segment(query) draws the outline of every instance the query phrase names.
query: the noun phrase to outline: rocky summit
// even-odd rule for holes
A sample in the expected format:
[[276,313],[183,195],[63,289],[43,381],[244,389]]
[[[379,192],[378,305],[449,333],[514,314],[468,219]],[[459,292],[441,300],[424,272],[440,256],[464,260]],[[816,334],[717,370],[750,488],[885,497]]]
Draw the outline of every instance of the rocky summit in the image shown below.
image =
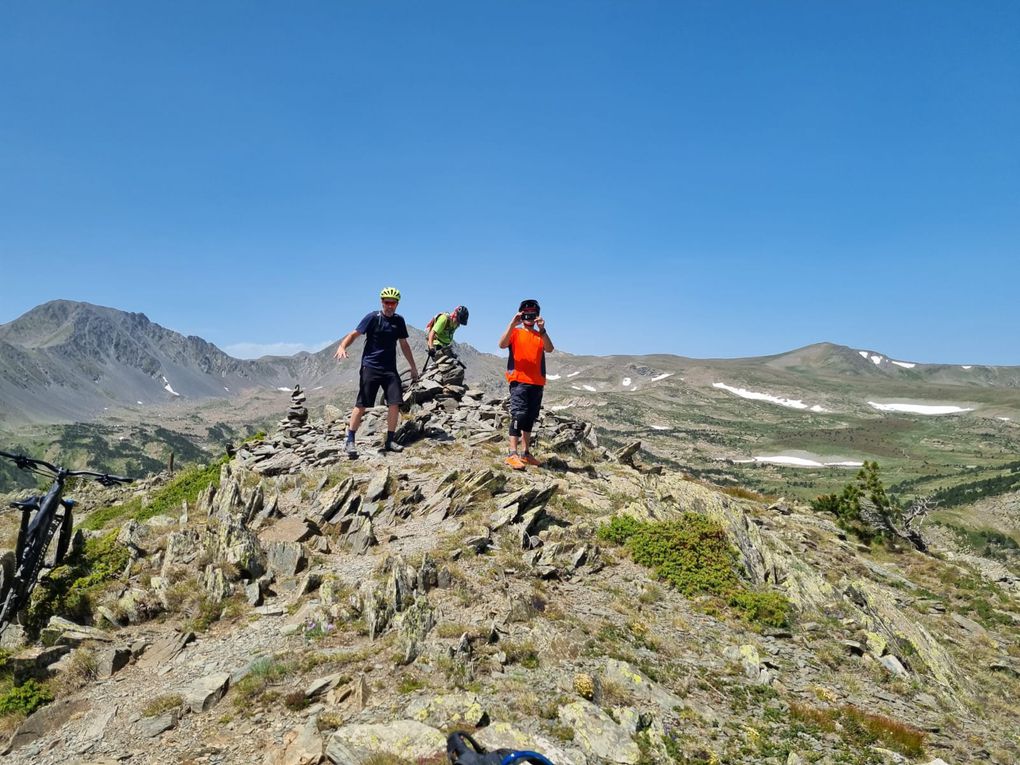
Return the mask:
[[1020,761],[1020,732],[1014,701],[1020,696],[1020,582],[1009,567],[929,538],[926,552],[893,540],[864,542],[827,516],[785,499],[717,486],[643,460],[639,441],[607,451],[589,424],[546,409],[536,429],[540,466],[517,472],[505,468],[506,400],[470,386],[454,357],[441,358],[411,391],[398,435],[403,453],[381,453],[386,410],[372,409],[359,434],[360,459],[344,454],[345,412],[328,406],[323,418],[311,418],[300,388],[275,432],[241,443],[217,464],[132,487],[82,494],[83,520],[67,564],[48,573],[20,623],[6,630],[0,672],[0,714],[8,736],[4,763],[223,763],[389,765],[445,762],[446,734],[468,730],[484,748],[536,749],[558,765],[685,763],[1011,763]]

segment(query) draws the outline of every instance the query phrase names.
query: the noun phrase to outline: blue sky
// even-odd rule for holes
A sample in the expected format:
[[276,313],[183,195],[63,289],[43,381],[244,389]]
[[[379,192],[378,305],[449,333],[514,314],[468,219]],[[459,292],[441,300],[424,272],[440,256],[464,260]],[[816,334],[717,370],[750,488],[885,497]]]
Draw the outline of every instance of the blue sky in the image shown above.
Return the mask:
[[827,340],[917,361],[1019,364],[1017,278],[1020,274],[1020,3],[1012,2],[557,2],[11,2],[1,0],[0,16],[0,324],[51,298],[75,299],[143,313],[166,327],[208,339],[225,349],[320,347],[350,331],[390,283],[404,292],[400,313],[419,327],[437,310],[468,304],[472,319],[457,338],[490,352],[522,297],[538,298],[557,346],[575,353],[673,353],[696,357],[760,355]]

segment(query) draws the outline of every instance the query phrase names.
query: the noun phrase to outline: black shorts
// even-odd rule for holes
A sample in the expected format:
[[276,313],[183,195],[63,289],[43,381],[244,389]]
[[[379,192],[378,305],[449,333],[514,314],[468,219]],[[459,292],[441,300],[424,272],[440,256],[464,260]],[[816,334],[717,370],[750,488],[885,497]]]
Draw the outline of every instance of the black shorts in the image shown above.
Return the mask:
[[540,411],[545,386],[523,383],[514,381],[510,383],[510,400],[509,407],[511,418],[509,432],[511,436],[519,436],[522,431],[530,434]]
[[369,408],[374,406],[380,386],[383,390],[386,405],[399,405],[403,403],[400,375],[395,371],[380,370],[370,367],[361,367],[360,382],[356,403],[357,407]]

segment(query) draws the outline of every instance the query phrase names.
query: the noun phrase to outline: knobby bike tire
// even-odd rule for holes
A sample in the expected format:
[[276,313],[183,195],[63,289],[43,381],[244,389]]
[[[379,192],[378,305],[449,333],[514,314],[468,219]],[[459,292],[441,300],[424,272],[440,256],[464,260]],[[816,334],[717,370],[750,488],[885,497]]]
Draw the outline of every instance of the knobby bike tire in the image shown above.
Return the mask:
[[54,518],[47,527],[42,538],[37,535],[32,539],[27,540],[24,549],[23,560],[18,562],[10,590],[0,610],[0,633],[28,603],[37,581],[38,576],[45,562],[45,555],[53,536],[59,525]]

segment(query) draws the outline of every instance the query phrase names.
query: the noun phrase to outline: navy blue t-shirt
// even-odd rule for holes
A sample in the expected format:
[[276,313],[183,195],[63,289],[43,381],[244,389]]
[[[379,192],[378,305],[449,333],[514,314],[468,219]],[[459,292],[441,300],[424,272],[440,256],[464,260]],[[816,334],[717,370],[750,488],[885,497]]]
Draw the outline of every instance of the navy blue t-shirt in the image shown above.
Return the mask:
[[366,336],[366,342],[361,361],[362,366],[387,371],[396,371],[396,345],[398,340],[409,338],[405,321],[398,313],[388,318],[381,312],[372,312],[365,316],[355,330]]

